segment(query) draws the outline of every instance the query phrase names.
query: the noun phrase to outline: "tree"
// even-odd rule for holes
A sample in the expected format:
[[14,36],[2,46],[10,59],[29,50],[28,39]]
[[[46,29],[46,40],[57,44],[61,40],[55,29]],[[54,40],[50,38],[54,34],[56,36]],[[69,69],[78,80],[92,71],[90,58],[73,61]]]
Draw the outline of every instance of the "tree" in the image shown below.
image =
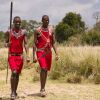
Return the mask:
[[60,43],[66,41],[66,38],[67,40],[69,36],[70,37],[73,33],[74,29],[73,31],[73,28],[72,28],[68,25],[64,23],[62,23],[62,22],[58,24],[56,28],[56,37],[58,42]]
[[76,14],[76,13],[71,12],[67,14],[66,15],[63,19],[62,22],[67,24],[71,27],[72,27],[78,31],[82,29],[84,30],[85,26],[85,23],[83,22],[80,14]]
[[56,27],[56,37],[58,42],[63,42],[67,40],[68,40],[69,37],[75,34],[79,34],[85,31],[85,23],[86,22],[82,21],[81,15],[80,14],[72,13],[74,12],[70,12],[66,14],[66,15],[62,20]]
[[93,12],[93,17],[96,21],[97,24],[100,18],[100,12],[95,12],[94,14]]
[[35,28],[41,25],[41,23],[34,20],[28,20],[30,21],[24,20],[22,20],[21,28],[22,26],[22,28],[27,30],[28,34],[28,38],[30,38],[34,32]]
[[4,39],[4,32],[2,31],[0,31],[0,46],[1,48],[4,44],[3,45]]
[[93,29],[87,32],[88,33],[83,34],[83,40],[86,44],[93,45],[100,45],[100,31],[98,31]]
[[100,21],[99,21],[94,25],[93,29],[99,32],[100,32]]
[[0,42],[4,41],[4,32],[2,31],[0,31]]

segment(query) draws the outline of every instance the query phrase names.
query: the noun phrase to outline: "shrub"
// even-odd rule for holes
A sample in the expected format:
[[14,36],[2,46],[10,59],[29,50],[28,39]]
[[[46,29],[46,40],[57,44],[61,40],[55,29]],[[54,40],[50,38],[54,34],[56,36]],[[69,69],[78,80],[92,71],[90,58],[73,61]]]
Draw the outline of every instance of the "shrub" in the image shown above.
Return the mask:
[[94,83],[96,84],[100,84],[100,73],[94,76]]
[[84,40],[87,44],[92,45],[96,45],[96,44],[100,45],[100,32],[93,30],[92,30],[88,32],[83,34],[83,42]]
[[81,83],[81,76],[77,75],[76,73],[71,73],[73,74],[69,74],[66,81],[69,83]]

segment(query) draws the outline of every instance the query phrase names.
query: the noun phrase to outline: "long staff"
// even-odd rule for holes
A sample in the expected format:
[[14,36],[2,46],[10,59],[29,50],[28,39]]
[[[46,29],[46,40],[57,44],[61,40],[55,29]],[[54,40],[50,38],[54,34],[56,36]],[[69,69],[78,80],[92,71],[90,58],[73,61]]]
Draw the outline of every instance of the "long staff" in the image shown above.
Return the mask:
[[[9,36],[9,40],[8,44],[10,44],[10,35],[12,27],[12,18],[13,6],[13,2],[11,2],[10,7],[10,31]],[[7,63],[7,71],[6,78],[6,82],[7,84],[8,76],[8,60]],[[8,51],[8,56],[9,54],[9,49]]]

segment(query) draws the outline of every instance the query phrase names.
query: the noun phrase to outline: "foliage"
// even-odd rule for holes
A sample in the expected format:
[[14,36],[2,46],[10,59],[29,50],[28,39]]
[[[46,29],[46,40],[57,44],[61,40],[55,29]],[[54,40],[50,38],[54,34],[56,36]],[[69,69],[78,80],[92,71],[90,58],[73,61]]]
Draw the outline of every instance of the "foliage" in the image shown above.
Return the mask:
[[0,31],[0,47],[4,46],[3,45],[4,39],[4,32],[2,31]]
[[99,45],[100,43],[100,32],[96,30],[92,30],[88,31],[88,32],[83,34],[83,40],[86,44],[93,45]]
[[100,48],[97,49],[93,47],[75,47],[77,48],[73,47],[62,47],[64,48],[59,48],[59,56],[60,58],[56,63],[54,59],[53,61],[52,70],[50,74],[50,78],[55,80],[56,79],[63,79],[64,81],[66,80],[68,82],[75,83],[79,83],[83,80],[80,79],[89,79],[91,75],[92,77],[93,75],[93,81],[96,82],[94,81],[99,81],[98,78],[95,78],[94,74],[100,74],[100,54],[99,52]]
[[73,34],[73,29],[71,29],[68,25],[63,23],[59,23],[57,26],[56,31],[57,35],[56,33],[56,37],[58,41],[58,42],[62,42],[66,40],[66,38],[67,40],[69,36]]
[[70,12],[68,13],[67,13],[65,17],[64,17],[62,21],[64,22],[62,23],[65,23],[69,25],[69,26],[74,28],[78,30],[81,30],[81,28],[84,29],[86,27],[84,25],[86,24],[83,22],[80,14],[72,13],[74,12]]
[[62,20],[56,27],[56,31],[55,29],[56,33],[56,35],[57,41],[61,43],[67,40],[68,40],[69,37],[75,34],[80,34],[85,31],[85,22],[83,22],[80,14],[72,13],[74,12],[70,12],[66,14],[66,15]]
[[94,76],[94,83],[96,84],[100,84],[100,74],[98,74]]
[[2,31],[0,31],[0,41],[3,41],[4,39],[4,32]]
[[82,36],[82,34],[76,34],[68,38],[67,44],[70,46],[78,46],[83,45]]
[[93,29],[99,32],[100,30],[100,21],[98,22],[94,25]]
[[81,79],[82,81],[81,77],[82,76],[80,76],[75,73],[69,73],[67,76],[66,82],[67,81],[69,83],[81,83]]
[[41,23],[34,20],[28,20],[30,21],[24,20],[22,20],[21,26],[22,28],[27,30],[28,36],[28,38],[30,38],[34,32],[35,28],[36,28],[41,25]]
[[[58,79],[64,79],[62,80],[67,81],[68,78],[68,82],[70,81],[75,83],[77,82],[81,82],[81,78],[88,79],[89,79],[91,75],[94,83],[96,80],[96,83],[100,81],[99,80],[97,75],[99,75],[100,73],[100,48],[98,47],[73,47],[59,46],[58,44],[59,60],[57,61],[55,61],[54,52],[53,53],[53,58],[54,56],[52,66],[49,76],[50,78],[55,80]],[[37,64],[25,63],[24,64],[24,68],[30,69],[34,70],[34,73],[32,73],[33,81],[37,81],[39,78],[39,70],[37,66],[38,66],[38,62]],[[3,49],[3,47],[0,51],[1,54],[0,59],[0,63],[1,65],[0,70],[2,70],[6,68],[7,64],[7,49]],[[30,57],[32,63],[32,50],[31,48],[29,53]]]

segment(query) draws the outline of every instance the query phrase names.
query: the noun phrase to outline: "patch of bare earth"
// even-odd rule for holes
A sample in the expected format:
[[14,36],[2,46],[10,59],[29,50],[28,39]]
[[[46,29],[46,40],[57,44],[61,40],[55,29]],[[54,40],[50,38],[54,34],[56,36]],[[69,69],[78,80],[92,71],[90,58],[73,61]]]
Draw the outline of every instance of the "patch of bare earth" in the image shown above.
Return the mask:
[[[51,80],[47,80],[46,88],[47,94],[48,95],[44,98],[41,98],[39,94],[40,86],[39,80],[38,82],[33,82],[32,79],[32,75],[34,74],[32,70],[30,69],[25,69],[27,70],[23,70],[21,76],[20,75],[20,80],[18,88],[18,98],[15,99],[18,100],[100,100],[100,85],[88,84],[72,84],[57,82],[56,80],[56,82],[52,80],[51,82]],[[6,71],[4,70],[5,71],[0,71],[0,98],[1,98],[0,100],[10,100],[10,70],[9,73],[8,81],[7,85],[5,81],[6,79]]]

